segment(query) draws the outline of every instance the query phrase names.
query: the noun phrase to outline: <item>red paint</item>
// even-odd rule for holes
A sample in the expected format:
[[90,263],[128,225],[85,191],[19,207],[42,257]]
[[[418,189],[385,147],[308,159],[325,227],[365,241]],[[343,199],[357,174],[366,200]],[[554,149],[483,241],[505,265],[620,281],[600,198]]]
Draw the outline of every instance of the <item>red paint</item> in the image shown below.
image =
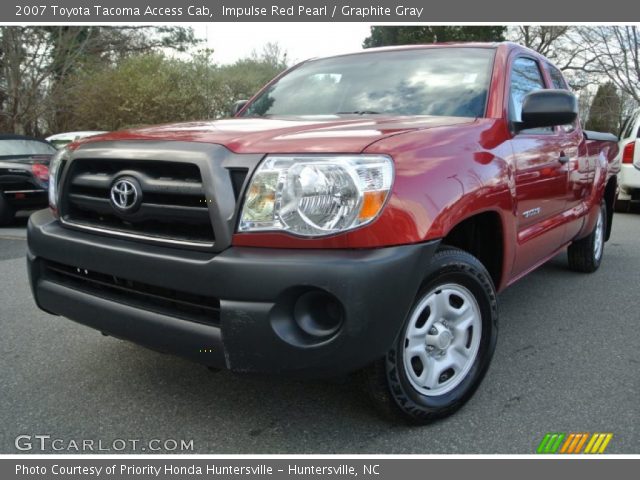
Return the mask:
[[[617,151],[617,145],[607,142],[585,141],[579,123],[571,133],[557,127],[549,134],[514,134],[509,130],[508,113],[511,62],[519,55],[531,57],[538,61],[548,89],[551,83],[545,59],[536,53],[514,44],[497,44],[485,118],[411,117],[376,116],[353,119],[318,120],[304,119],[230,119],[213,122],[197,122],[123,131],[85,139],[73,145],[106,140],[167,140],[218,143],[237,153],[377,153],[390,155],[395,161],[395,180],[389,200],[379,218],[371,224],[350,232],[323,238],[305,239],[282,233],[244,233],[234,235],[233,245],[281,248],[367,248],[416,243],[444,237],[456,225],[477,213],[494,211],[501,217],[504,243],[504,263],[500,290],[537,266],[572,240],[585,235],[593,228],[606,183],[617,170],[611,163]],[[446,45],[401,47],[402,48],[448,48]],[[524,213],[540,207],[540,213],[525,218]],[[562,165],[558,160],[560,155],[569,157],[569,161]]]
[[221,144],[235,153],[347,153],[360,152],[372,143],[387,137],[420,129],[426,129],[448,125],[457,125],[472,122],[474,119],[449,117],[395,117],[378,115],[374,117],[354,118],[336,118],[332,120],[290,119],[236,118],[220,120],[213,122],[197,122],[173,124],[115,132],[78,141],[75,145],[105,140],[163,140],[186,141]]

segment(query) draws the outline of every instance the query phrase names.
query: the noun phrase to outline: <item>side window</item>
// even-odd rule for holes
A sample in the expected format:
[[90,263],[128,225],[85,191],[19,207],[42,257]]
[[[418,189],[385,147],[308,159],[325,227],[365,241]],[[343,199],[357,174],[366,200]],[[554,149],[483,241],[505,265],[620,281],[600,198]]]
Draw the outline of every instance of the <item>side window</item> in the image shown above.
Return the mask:
[[[556,89],[571,91],[570,90],[561,72],[555,67],[547,62],[547,68],[549,72],[551,79],[553,88]],[[563,125],[559,127],[562,132],[569,133],[575,130],[577,126],[577,120],[571,124]]]
[[[511,75],[510,96],[510,119],[513,121],[521,121],[521,114],[523,102],[526,95],[531,92],[545,88],[544,82],[540,70],[536,61],[532,59],[524,57],[519,57],[513,62]],[[542,128],[533,130],[527,130],[528,133],[543,133],[552,132],[553,128]]]
[[547,67],[549,71],[554,89],[570,90],[569,89],[561,73],[558,69],[551,65],[547,63]]

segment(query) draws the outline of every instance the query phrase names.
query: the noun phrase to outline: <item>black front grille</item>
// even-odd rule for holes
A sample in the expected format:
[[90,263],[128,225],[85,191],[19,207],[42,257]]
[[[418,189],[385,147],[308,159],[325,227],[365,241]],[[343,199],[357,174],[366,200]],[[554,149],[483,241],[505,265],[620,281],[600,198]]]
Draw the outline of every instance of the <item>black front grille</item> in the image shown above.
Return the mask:
[[54,262],[46,261],[44,265],[44,274],[47,279],[55,283],[119,303],[166,315],[191,321],[220,326],[220,304],[219,299],[151,285],[110,275],[87,270],[81,267],[75,267]]
[[[154,239],[212,245],[215,239],[208,208],[208,201],[204,192],[200,171],[195,164],[159,161],[149,161],[81,159],[72,162],[65,180],[65,192],[62,216],[68,222],[81,226]],[[142,192],[142,202],[135,210],[129,213],[118,211],[110,202],[111,186],[122,177],[132,177],[138,181]]]

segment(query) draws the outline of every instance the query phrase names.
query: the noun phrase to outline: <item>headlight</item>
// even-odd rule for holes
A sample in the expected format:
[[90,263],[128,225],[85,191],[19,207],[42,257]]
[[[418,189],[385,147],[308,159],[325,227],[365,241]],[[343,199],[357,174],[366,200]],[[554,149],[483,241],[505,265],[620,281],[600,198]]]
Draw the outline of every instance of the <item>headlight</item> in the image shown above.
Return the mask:
[[65,163],[68,158],[68,149],[61,149],[52,158],[49,165],[49,186],[48,190],[49,202],[50,207],[55,211],[58,205],[58,194],[59,176]]
[[269,155],[258,167],[246,192],[239,227],[240,232],[259,231],[284,231],[305,236],[321,236],[349,230],[370,222],[377,217],[385,203],[393,182],[393,162],[389,157],[381,155]]

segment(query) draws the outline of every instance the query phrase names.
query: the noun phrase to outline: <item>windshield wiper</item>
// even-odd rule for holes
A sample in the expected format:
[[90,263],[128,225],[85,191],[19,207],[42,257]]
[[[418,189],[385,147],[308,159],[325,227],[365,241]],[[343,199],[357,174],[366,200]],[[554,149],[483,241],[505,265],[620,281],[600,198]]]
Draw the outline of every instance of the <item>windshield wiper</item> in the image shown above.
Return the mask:
[[371,115],[380,114],[380,112],[368,110],[360,110],[356,111],[338,112],[337,111],[336,115],[344,115],[348,114],[363,115]]

